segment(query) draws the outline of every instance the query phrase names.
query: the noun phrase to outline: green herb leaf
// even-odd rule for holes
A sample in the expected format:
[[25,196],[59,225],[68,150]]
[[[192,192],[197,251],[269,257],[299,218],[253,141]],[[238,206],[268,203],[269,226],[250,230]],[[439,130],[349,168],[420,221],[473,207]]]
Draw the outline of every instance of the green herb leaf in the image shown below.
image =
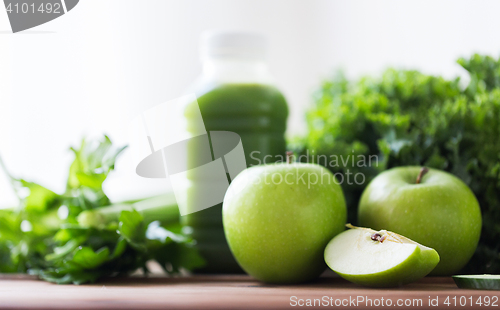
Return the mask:
[[79,247],[77,251],[74,254],[73,258],[71,262],[80,266],[86,269],[93,269],[103,264],[108,259],[109,255],[109,249],[106,247],[102,248],[95,252],[92,248],[88,247]]
[[[66,193],[59,195],[36,183],[10,178],[22,200],[19,208],[0,210],[0,272],[26,272],[37,275],[44,280],[61,284],[79,284],[96,281],[103,277],[126,275],[142,268],[147,273],[146,262],[157,259],[167,272],[177,272],[182,269],[200,266],[202,260],[192,246],[192,241],[183,235],[177,226],[172,226],[175,232],[161,225],[179,225],[179,212],[173,195],[160,196],[132,202],[126,202],[112,205],[102,189],[102,185],[108,174],[113,169],[116,158],[125,147],[114,148],[109,138],[105,136],[101,141],[83,141],[78,149],[72,148],[75,158],[70,167]],[[5,168],[0,160],[1,168]]]

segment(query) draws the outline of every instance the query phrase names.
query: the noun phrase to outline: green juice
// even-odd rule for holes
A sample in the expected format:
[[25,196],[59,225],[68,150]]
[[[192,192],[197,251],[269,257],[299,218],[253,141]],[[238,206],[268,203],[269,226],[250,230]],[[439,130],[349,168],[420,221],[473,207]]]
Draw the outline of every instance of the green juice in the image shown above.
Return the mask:
[[[222,84],[210,88],[198,96],[198,103],[204,122],[207,131],[229,131],[237,133],[241,138],[245,154],[247,166],[274,162],[283,158],[286,151],[285,133],[288,110],[286,100],[279,90],[272,86],[259,84]],[[200,271],[210,273],[229,273],[242,272],[231,253],[225,239],[222,223],[222,203],[210,208],[191,214],[182,217],[183,224],[190,227],[191,235],[197,242],[196,246],[207,262],[206,266]],[[189,106],[186,112],[189,130],[190,125]],[[188,147],[188,154],[196,154],[197,150]],[[194,201],[188,194],[187,203],[189,208],[190,201]]]

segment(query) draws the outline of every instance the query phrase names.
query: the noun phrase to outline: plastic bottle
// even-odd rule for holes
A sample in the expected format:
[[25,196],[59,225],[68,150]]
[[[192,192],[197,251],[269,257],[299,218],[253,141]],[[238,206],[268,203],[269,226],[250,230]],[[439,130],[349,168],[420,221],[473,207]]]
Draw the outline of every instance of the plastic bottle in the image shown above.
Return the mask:
[[[288,109],[284,96],[273,84],[273,79],[265,60],[267,45],[265,38],[257,34],[250,33],[213,31],[202,34],[201,44],[201,58],[203,65],[203,72],[191,88],[191,92],[196,94],[203,119],[207,131],[231,131],[240,135],[245,153],[246,161],[248,166],[275,162],[284,156],[286,151],[285,134]],[[197,242],[196,246],[208,264],[200,271],[210,273],[230,273],[241,272],[227,245],[222,226],[222,203],[207,209],[182,217],[183,224],[189,227],[193,237]]]

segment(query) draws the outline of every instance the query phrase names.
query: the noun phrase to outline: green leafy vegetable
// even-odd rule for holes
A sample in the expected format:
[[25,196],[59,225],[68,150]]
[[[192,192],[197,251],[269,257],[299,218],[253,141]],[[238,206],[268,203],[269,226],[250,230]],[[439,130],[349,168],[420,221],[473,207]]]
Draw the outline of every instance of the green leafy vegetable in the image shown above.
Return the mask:
[[[475,255],[464,271],[469,273],[500,273],[500,184],[500,98],[500,60],[488,56],[474,55],[469,59],[459,59],[458,63],[470,73],[471,81],[466,89],[460,87],[458,78],[450,80],[413,71],[388,69],[380,78],[365,77],[356,82],[350,82],[341,74],[324,82],[315,96],[315,105],[307,114],[308,132],[306,137],[297,140],[292,144],[298,153],[306,155],[311,161],[313,157],[336,173],[351,174],[362,173],[366,179],[360,184],[344,180],[343,187],[349,207],[349,220],[355,223],[357,205],[361,192],[370,180],[380,172],[391,167],[407,165],[423,165],[448,171],[456,175],[471,187],[480,203],[483,215],[483,229],[480,243]],[[355,157],[355,162],[321,162],[321,156]],[[371,164],[358,164],[359,155],[373,159]]]
[[103,228],[108,222],[117,222],[123,210],[131,211],[134,210],[140,213],[146,223],[150,223],[157,220],[164,224],[168,224],[177,223],[180,215],[174,194],[172,193],[149,198],[134,202],[130,202],[113,204],[109,206],[90,210],[86,210],[80,213],[77,218],[78,224],[83,227]]
[[201,266],[204,262],[192,246],[193,241],[182,234],[179,222],[179,212],[173,194],[159,196],[137,201],[111,204],[102,189],[103,182],[113,169],[116,158],[125,148],[114,148],[108,136],[100,141],[91,141],[83,140],[79,149],[71,149],[76,157],[70,167],[66,191],[61,196],[38,184],[13,178],[0,163],[11,179],[16,192],[20,198],[20,205],[15,208],[0,211],[0,272],[28,272],[50,282],[78,284],[95,281],[103,277],[125,275],[140,269],[148,273],[146,263],[150,260],[156,260],[166,272],[172,273]]

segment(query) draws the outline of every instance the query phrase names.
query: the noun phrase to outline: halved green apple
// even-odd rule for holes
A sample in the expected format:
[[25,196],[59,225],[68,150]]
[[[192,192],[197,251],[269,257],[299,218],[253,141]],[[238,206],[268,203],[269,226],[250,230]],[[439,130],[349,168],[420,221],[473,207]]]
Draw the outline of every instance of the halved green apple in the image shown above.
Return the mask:
[[355,227],[349,224],[350,229],[343,232],[332,239],[326,247],[324,255],[327,265],[343,278],[357,284],[374,287],[391,287],[398,286],[418,280],[432,271],[439,261],[439,255],[434,249],[424,246],[405,237],[386,230],[377,231],[367,228]]

